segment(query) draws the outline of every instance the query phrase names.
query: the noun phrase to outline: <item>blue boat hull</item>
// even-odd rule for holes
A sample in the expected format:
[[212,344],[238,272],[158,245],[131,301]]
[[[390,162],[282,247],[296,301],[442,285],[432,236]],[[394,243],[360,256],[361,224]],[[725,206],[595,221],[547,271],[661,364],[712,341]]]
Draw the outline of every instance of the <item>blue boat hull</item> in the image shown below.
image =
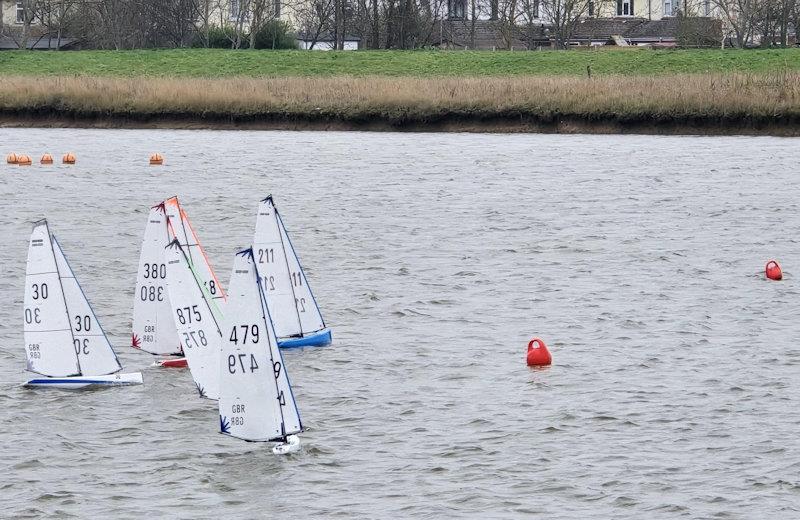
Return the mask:
[[278,347],[285,349],[303,347],[320,347],[330,344],[332,340],[331,331],[330,329],[325,329],[314,334],[296,338],[286,338],[278,340]]

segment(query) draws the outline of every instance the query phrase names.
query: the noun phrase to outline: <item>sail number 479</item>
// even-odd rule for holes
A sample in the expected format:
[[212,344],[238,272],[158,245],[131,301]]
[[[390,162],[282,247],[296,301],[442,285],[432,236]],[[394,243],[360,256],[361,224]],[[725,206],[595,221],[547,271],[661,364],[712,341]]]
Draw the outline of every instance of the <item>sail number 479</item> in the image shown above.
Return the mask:
[[253,372],[259,368],[254,354],[247,354],[241,353],[236,355],[232,354],[228,356],[228,367],[229,373],[234,374],[240,372],[244,374],[248,372]]

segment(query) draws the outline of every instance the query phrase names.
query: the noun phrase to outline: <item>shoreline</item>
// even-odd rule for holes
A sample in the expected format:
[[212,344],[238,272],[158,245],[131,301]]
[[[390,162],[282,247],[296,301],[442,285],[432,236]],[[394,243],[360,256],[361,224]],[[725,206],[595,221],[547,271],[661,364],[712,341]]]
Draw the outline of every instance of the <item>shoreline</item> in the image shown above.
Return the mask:
[[586,78],[571,77],[415,78],[360,77],[300,78],[233,78],[223,79],[54,77],[46,80],[34,76],[0,78],[0,127],[20,126],[55,127],[277,130],[330,130],[434,132],[650,134],[679,135],[749,135],[800,136],[800,73],[778,73],[763,75],[745,74]]
[[53,128],[120,129],[209,130],[275,131],[333,131],[382,132],[548,134],[649,135],[757,136],[800,137],[800,121],[754,118],[675,118],[671,120],[655,120],[645,117],[634,120],[621,120],[615,117],[597,118],[585,118],[553,115],[546,118],[523,114],[491,115],[439,114],[434,118],[395,118],[377,117],[355,120],[339,118],[273,114],[259,116],[157,115],[147,114],[111,115],[48,113],[10,113],[0,110],[0,128]]

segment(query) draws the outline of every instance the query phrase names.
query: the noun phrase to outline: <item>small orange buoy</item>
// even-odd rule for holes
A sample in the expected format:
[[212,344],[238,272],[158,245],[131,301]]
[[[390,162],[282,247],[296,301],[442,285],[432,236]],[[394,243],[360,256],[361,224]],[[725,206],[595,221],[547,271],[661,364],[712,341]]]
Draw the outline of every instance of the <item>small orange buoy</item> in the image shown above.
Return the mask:
[[26,155],[21,155],[17,156],[17,164],[20,166],[30,166],[32,163],[30,156]]
[[10,153],[6,158],[7,164],[17,164],[18,160],[18,156],[14,153]]
[[50,165],[54,163],[53,158],[51,154],[47,153],[46,153],[41,157],[40,162],[40,164],[45,165]]
[[765,270],[765,274],[768,279],[777,281],[782,280],[782,271],[779,265],[776,261],[770,260],[766,265]]
[[74,154],[70,152],[65,154],[62,159],[62,163],[64,164],[73,165],[76,163],[76,158]]
[[151,165],[162,165],[163,163],[163,158],[160,154],[156,153],[154,153],[150,156],[149,163]]
[[527,366],[541,366],[550,365],[552,361],[552,357],[545,344],[540,338],[534,338],[528,343],[527,354]]

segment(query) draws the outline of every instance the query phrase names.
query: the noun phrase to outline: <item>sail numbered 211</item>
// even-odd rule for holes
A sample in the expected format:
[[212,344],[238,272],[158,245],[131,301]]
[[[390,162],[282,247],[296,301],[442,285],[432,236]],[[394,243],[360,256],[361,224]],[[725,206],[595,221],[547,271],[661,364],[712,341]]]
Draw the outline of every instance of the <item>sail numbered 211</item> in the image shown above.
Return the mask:
[[46,376],[26,382],[26,386],[43,386],[65,388],[80,388],[84,386],[142,384],[141,373],[118,374],[122,367],[112,347],[56,238],[50,234],[46,219],[35,223],[30,239],[26,273],[23,329],[28,370]]
[[326,328],[322,315],[295,250],[290,240],[282,219],[270,195],[259,203],[253,242],[253,254],[258,267],[269,310],[273,319],[280,347],[285,348],[305,346],[323,346],[331,343],[331,331]]
[[294,436],[304,430],[302,425],[283,358],[279,348],[261,283],[261,277],[251,248],[236,254],[229,287],[229,297],[222,327],[223,336],[220,363],[220,386],[219,415],[221,432],[247,441],[269,441],[280,442],[280,446],[290,446],[299,448],[299,440]]

